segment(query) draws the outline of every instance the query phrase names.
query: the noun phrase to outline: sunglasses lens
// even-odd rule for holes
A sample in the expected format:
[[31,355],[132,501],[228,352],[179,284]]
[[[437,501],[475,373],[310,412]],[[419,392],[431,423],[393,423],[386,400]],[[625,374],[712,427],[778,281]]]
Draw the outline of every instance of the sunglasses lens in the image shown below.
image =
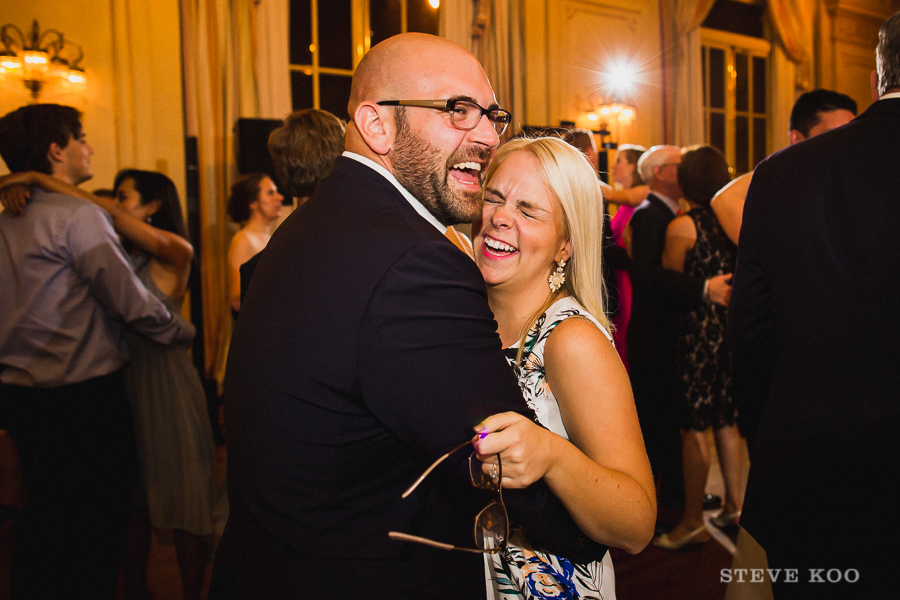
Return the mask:
[[500,502],[494,501],[483,509],[476,518],[475,525],[475,540],[478,547],[485,550],[498,550],[507,539],[509,526],[508,517],[504,505]]
[[[502,474],[502,466],[498,457],[498,463],[485,464],[479,461],[473,453],[469,458],[469,466],[470,476],[473,486],[479,489],[494,492],[499,491]],[[486,473],[483,468],[487,464],[488,470]]]

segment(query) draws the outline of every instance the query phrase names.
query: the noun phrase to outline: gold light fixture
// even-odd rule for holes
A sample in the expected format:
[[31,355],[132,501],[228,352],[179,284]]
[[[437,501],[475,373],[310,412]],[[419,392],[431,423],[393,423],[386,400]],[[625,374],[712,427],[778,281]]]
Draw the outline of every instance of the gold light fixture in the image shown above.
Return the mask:
[[612,102],[598,102],[592,111],[586,115],[589,122],[600,124],[602,144],[606,149],[615,149],[620,141],[621,125],[629,125],[636,119],[636,110],[633,106],[613,100]]
[[636,112],[634,107],[629,105],[616,102],[601,105],[595,110],[601,119],[605,117],[609,119],[615,120],[617,124],[630,124],[634,120]]
[[65,89],[77,92],[83,91],[86,86],[86,76],[80,62],[83,58],[83,50],[81,46],[66,39],[63,33],[53,29],[48,29],[41,32],[37,20],[34,20],[31,32],[27,36],[14,24],[4,24],[0,30],[0,82],[20,80],[30,90],[33,100],[37,100],[41,91],[46,84],[57,83]]

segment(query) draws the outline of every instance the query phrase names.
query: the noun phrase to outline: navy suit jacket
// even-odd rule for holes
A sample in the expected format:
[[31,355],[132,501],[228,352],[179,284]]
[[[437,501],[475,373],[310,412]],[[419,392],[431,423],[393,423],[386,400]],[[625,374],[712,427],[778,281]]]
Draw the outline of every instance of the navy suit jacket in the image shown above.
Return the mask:
[[[754,174],[745,205],[728,322],[728,339],[735,351],[735,361],[771,362],[760,386],[769,388],[749,475],[742,525],[785,567],[804,561],[860,569],[860,584],[880,580],[893,586],[896,568],[878,564],[891,556],[900,524],[900,360],[900,188],[896,179],[900,162],[900,98],[878,101],[851,123],[782,150],[761,163]],[[860,585],[846,590],[862,594]]]
[[[256,266],[232,339],[225,381],[225,424],[228,447],[228,482],[232,513],[223,539],[224,553],[216,570],[219,582],[227,581],[233,598],[473,598],[485,596],[484,565],[481,555],[446,551],[388,539],[388,531],[395,530],[472,548],[474,515],[492,499],[470,487],[466,449],[457,453],[405,500],[400,495],[434,459],[473,436],[472,427],[491,414],[513,410],[531,416],[503,354],[481,275],[474,262],[417,213],[389,181],[364,164],[343,156],[315,194],[276,231]],[[550,490],[540,483],[521,491],[503,491],[511,519],[526,527],[532,539],[570,557],[601,558],[606,549],[583,536]]]
[[627,347],[629,363],[646,364],[665,364],[674,369],[680,312],[695,307],[702,299],[705,280],[662,268],[662,257],[665,246],[667,226],[675,217],[669,207],[661,200],[651,193],[645,202],[633,214],[630,224],[632,231],[632,311],[628,330]]

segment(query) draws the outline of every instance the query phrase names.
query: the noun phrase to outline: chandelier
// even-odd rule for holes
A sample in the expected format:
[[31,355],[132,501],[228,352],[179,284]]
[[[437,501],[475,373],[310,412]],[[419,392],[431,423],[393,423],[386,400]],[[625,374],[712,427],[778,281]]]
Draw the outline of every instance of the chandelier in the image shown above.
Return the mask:
[[14,24],[4,24],[0,30],[0,82],[20,80],[31,93],[31,97],[36,101],[45,85],[57,84],[66,89],[77,92],[83,91],[86,85],[86,77],[80,62],[83,58],[83,48],[65,38],[63,33],[53,29],[48,29],[41,32],[37,20],[34,20],[31,31],[27,36]]

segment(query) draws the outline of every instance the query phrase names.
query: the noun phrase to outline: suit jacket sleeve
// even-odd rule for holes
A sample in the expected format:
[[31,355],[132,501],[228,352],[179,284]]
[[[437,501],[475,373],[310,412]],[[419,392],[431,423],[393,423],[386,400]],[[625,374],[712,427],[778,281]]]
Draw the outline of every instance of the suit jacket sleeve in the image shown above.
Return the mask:
[[649,290],[660,291],[670,298],[681,309],[690,309],[702,301],[705,280],[663,268],[661,263],[664,247],[667,227],[669,220],[661,217],[655,206],[651,205],[635,211],[631,219],[632,235],[632,282],[634,286]]
[[[487,301],[483,281],[473,262],[444,240],[430,240],[419,243],[395,262],[382,278],[369,303],[360,333],[358,365],[361,391],[368,408],[427,463],[474,435],[472,427],[491,414],[507,411],[529,414],[511,369],[506,362]],[[511,518],[525,527],[531,540],[567,557],[602,558],[605,548],[583,536],[562,505],[542,482],[524,490],[511,490],[503,494]],[[458,471],[460,485],[468,485],[467,452],[461,450],[448,467]]]
[[[728,313],[726,336],[733,351],[736,370],[754,372],[759,377],[771,379],[772,368],[759,368],[770,355],[774,342],[774,316],[772,292],[766,275],[764,262],[765,238],[771,213],[767,209],[766,202],[774,202],[771,169],[767,169],[767,162],[762,162],[755,171],[745,203],[739,241],[736,266]],[[756,381],[762,389],[768,389],[768,382]]]

